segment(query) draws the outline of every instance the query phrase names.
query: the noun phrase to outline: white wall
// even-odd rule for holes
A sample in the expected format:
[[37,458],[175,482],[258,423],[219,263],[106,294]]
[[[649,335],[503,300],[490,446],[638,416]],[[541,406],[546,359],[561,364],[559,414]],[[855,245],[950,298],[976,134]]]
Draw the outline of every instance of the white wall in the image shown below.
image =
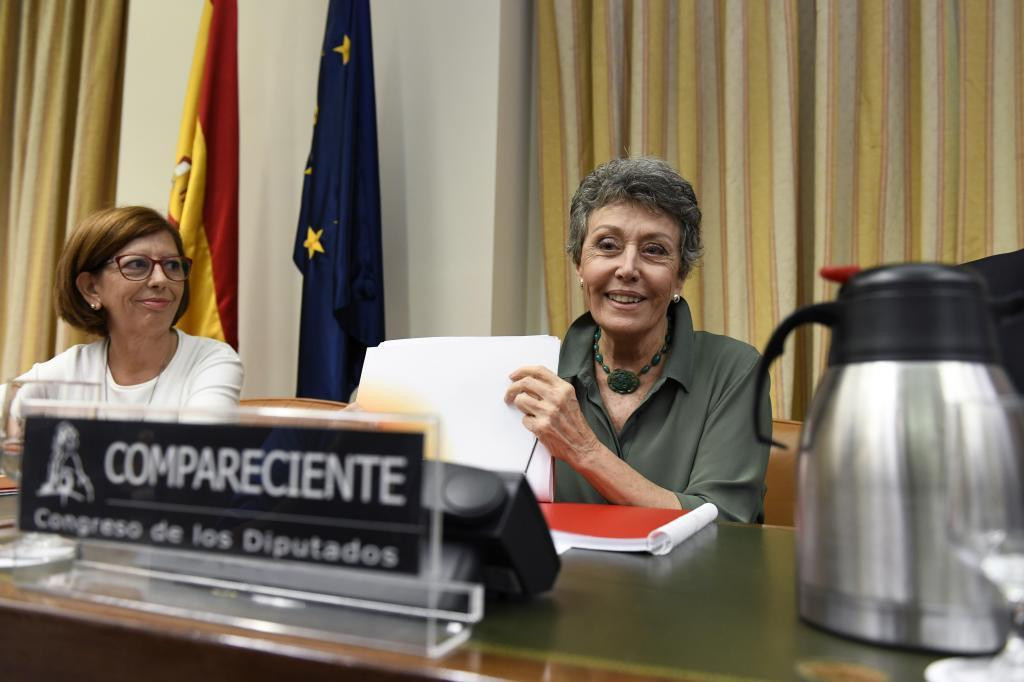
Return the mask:
[[[381,177],[387,338],[441,335],[519,334],[539,331],[538,305],[528,302],[529,291],[536,296],[539,258],[530,252],[529,227],[530,3],[517,0],[437,0],[427,3],[374,0],[372,12]],[[247,370],[245,395],[291,395],[294,389],[301,282],[291,260],[304,164],[309,147],[320,48],[326,16],[326,1],[245,0],[239,4],[240,158],[240,351]],[[165,210],[181,108],[200,10],[200,2],[134,1],[130,9],[117,203],[141,203]]]

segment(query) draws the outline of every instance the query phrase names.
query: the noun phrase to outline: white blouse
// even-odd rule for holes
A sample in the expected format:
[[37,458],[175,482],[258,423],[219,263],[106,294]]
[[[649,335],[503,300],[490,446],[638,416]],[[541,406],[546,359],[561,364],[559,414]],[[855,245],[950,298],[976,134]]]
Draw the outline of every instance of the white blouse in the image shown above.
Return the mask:
[[175,328],[178,338],[178,346],[171,360],[158,376],[140,384],[124,386],[116,383],[111,375],[106,358],[106,340],[75,346],[45,362],[36,364],[18,379],[95,382],[99,384],[99,395],[89,396],[95,389],[72,390],[59,396],[45,396],[52,399],[87,399],[117,404],[146,405],[169,408],[204,407],[215,408],[238,406],[244,375],[243,366],[236,352],[227,344],[210,338],[191,336]]

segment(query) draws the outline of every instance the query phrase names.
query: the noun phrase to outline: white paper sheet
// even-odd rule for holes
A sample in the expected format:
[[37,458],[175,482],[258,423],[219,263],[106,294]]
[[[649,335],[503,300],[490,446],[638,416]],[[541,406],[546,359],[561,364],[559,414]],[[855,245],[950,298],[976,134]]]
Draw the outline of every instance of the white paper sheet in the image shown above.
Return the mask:
[[527,365],[542,365],[556,372],[560,340],[550,336],[525,336],[520,337],[438,337],[388,341],[367,350],[357,397],[359,407],[367,411],[439,415],[441,424],[440,445],[441,457],[447,461],[494,470],[526,472],[529,483],[539,501],[551,501],[553,494],[551,455],[522,424],[522,413],[502,400],[510,381],[508,377],[515,369]]

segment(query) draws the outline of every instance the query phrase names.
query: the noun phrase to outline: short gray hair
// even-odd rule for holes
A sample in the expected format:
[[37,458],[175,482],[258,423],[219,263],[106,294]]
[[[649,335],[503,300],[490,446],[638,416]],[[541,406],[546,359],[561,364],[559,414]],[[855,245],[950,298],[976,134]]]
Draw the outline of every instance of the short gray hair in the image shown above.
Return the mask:
[[634,204],[669,217],[677,226],[680,233],[680,278],[684,280],[699,261],[703,250],[700,231],[701,212],[692,185],[663,160],[651,158],[625,158],[612,160],[597,167],[584,178],[571,200],[569,240],[566,247],[575,265],[579,266],[589,218],[593,212],[606,206],[618,203]]

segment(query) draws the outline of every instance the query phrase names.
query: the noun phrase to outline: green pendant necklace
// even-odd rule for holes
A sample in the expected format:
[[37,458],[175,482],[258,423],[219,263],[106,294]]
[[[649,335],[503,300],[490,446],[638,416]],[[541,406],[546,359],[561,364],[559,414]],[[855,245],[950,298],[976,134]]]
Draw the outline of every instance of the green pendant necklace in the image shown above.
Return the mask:
[[668,352],[671,340],[672,316],[668,316],[668,328],[664,343],[660,350],[654,354],[649,363],[643,366],[638,373],[622,369],[611,370],[604,362],[603,357],[599,350],[599,341],[601,337],[601,328],[598,326],[594,334],[594,341],[593,345],[594,357],[596,361],[607,375],[607,383],[610,389],[619,394],[631,394],[640,386],[640,376],[647,374],[651,369],[659,364],[663,355]]

